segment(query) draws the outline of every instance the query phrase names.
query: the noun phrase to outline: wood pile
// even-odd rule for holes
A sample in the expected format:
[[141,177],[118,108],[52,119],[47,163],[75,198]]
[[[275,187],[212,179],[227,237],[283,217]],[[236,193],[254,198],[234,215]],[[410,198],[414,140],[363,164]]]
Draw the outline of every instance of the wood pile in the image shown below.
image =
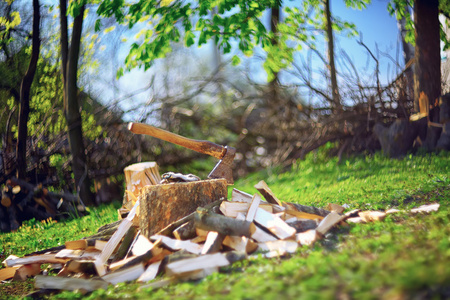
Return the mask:
[[50,218],[57,220],[72,216],[83,216],[85,212],[85,208],[81,201],[75,196],[69,193],[62,194],[51,192],[41,185],[33,185],[23,180],[15,178],[10,178],[6,183],[1,192],[0,219],[0,232],[16,231],[21,225],[23,221],[34,218],[37,220],[45,220]]
[[[68,241],[62,246],[33,253],[21,258],[10,256],[3,263],[6,268],[0,270],[0,280],[14,279],[21,280],[34,276],[36,289],[92,291],[107,288],[109,284],[113,285],[121,282],[136,281],[143,284],[143,288],[151,287],[156,288],[180,281],[197,280],[232,264],[237,261],[262,256],[268,258],[285,256],[295,253],[300,247],[313,244],[324,237],[335,226],[347,226],[347,222],[370,222],[383,220],[386,214],[399,212],[394,210],[384,212],[355,210],[344,213],[345,207],[331,203],[328,210],[280,201],[263,181],[254,186],[260,193],[251,195],[233,188],[231,200],[217,199],[172,223],[157,232],[146,237],[139,228],[139,220],[143,215],[138,212],[143,196],[135,198],[125,204],[119,215],[125,217],[114,223],[102,226],[95,235],[76,241]],[[50,276],[40,269],[41,264],[50,264],[51,268],[59,270],[58,276]],[[412,210],[411,213],[436,211],[439,207],[439,203]]]

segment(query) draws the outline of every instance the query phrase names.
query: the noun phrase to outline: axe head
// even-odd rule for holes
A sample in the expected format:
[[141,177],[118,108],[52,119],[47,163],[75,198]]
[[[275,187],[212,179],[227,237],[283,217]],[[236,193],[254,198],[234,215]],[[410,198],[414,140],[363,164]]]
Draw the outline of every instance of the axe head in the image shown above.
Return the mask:
[[231,185],[234,183],[232,171],[232,164],[235,156],[236,150],[236,149],[232,147],[226,146],[225,148],[226,152],[222,158],[213,169],[208,176],[208,178],[213,179],[219,179],[221,178],[226,179],[228,184]]

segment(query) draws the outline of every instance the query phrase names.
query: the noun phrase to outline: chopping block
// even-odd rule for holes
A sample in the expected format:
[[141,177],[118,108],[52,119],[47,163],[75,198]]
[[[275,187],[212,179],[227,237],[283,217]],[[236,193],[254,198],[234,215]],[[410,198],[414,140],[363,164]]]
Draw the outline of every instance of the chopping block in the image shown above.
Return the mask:
[[142,234],[148,238],[170,224],[196,211],[196,209],[221,199],[225,200],[227,197],[227,181],[224,179],[213,179],[211,180],[205,180],[190,182],[181,182],[165,184],[151,185],[143,187],[140,196],[139,226]]

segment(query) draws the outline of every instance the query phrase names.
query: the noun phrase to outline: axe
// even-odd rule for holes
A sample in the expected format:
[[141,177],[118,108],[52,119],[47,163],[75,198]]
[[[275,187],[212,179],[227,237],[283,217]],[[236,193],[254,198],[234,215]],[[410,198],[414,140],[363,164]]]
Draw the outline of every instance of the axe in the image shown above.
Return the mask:
[[236,152],[235,148],[227,146],[222,146],[209,141],[189,139],[173,133],[151,126],[146,124],[129,122],[128,129],[135,134],[146,134],[177,145],[205,154],[212,156],[220,160],[208,176],[208,178],[213,179],[222,178],[226,179],[228,184],[233,184],[232,168],[231,167]]

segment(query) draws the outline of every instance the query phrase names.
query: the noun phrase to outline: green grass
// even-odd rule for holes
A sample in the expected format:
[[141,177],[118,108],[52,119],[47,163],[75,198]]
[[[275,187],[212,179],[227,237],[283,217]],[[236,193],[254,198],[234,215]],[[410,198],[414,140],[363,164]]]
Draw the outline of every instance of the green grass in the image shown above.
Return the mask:
[[[383,222],[354,225],[333,230],[331,234],[312,248],[303,247],[295,255],[281,259],[262,259],[240,262],[200,281],[175,284],[158,290],[140,289],[139,284],[129,283],[112,286],[106,291],[100,290],[87,295],[66,291],[51,297],[55,299],[121,299],[125,298],[140,299],[296,299],[396,299],[450,298],[450,206],[450,156],[448,152],[437,155],[410,156],[400,160],[389,160],[379,155],[351,158],[338,164],[335,158],[327,159],[323,150],[309,155],[305,161],[298,162],[289,172],[282,172],[276,168],[253,174],[236,182],[234,187],[250,193],[255,193],[254,184],[264,179],[280,200],[323,207],[329,203],[348,204],[351,208],[374,209],[386,209],[391,207],[408,208],[436,201],[442,205],[437,213],[415,215],[407,213],[388,216]],[[116,207],[112,205],[94,209],[90,216],[63,223],[41,222],[30,222],[21,228],[18,232],[0,235],[0,251],[3,257],[11,254],[20,255],[92,234],[99,226],[117,219]],[[0,285],[0,298],[21,296],[30,290],[31,281],[15,288],[12,284]]]

